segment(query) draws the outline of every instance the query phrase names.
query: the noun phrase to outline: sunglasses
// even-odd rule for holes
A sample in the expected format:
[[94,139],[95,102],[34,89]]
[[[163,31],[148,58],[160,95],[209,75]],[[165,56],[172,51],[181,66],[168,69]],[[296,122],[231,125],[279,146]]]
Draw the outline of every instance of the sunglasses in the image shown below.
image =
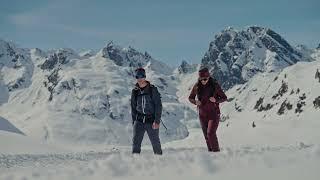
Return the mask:
[[136,78],[137,79],[145,78],[145,76],[141,75],[137,75]]
[[203,81],[208,81],[210,79],[208,78],[201,78],[198,80]]

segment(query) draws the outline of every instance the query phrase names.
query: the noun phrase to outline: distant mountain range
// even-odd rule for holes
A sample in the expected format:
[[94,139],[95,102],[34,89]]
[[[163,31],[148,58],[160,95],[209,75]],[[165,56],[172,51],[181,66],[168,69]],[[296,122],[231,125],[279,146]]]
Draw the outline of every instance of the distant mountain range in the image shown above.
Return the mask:
[[163,104],[163,120],[169,130],[161,129],[161,135],[163,142],[182,139],[188,136],[188,127],[199,127],[196,108],[188,102],[187,98],[192,87],[197,80],[197,70],[202,67],[208,67],[212,75],[218,80],[229,96],[229,101],[222,106],[223,117],[222,121],[233,119],[236,115],[251,112],[256,119],[285,117],[290,118],[300,117],[311,113],[310,117],[319,112],[320,91],[319,87],[320,75],[317,71],[319,65],[320,49],[309,49],[304,46],[294,47],[278,34],[270,29],[256,26],[252,26],[240,31],[228,28],[217,34],[199,64],[189,64],[185,61],[178,67],[174,69],[162,62],[155,59],[147,52],[141,53],[132,47],[124,48],[110,42],[98,52],[88,51],[77,53],[71,49],[58,49],[46,51],[37,48],[33,49],[15,47],[13,43],[0,40],[0,116],[8,120],[27,135],[38,137],[50,141],[66,143],[93,144],[131,144],[131,137],[130,94],[135,82],[134,75],[134,69],[138,67],[146,67],[147,79],[157,86],[161,93]]

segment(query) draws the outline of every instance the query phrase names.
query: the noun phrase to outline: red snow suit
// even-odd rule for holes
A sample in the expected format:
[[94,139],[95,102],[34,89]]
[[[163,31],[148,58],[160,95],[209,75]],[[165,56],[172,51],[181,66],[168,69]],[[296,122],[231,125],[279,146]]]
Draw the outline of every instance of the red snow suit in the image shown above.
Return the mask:
[[[210,79],[206,85],[202,85],[200,81],[194,86],[190,94],[189,99],[190,103],[196,104],[195,96],[202,102],[198,107],[199,111],[199,116],[201,125],[206,142],[207,143],[208,151],[212,151],[216,152],[220,151],[219,145],[216,133],[219,124],[220,116],[220,111],[219,104],[227,100],[227,96],[225,94],[222,90],[218,82],[210,78]],[[214,95],[216,102],[212,102],[208,99]],[[211,79],[211,85],[209,82]]]

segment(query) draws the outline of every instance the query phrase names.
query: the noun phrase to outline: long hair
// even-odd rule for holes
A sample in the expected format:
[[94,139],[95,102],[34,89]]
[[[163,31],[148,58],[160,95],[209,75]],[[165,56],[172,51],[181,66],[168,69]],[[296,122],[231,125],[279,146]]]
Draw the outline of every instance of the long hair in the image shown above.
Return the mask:
[[209,86],[210,88],[210,97],[214,96],[216,89],[216,80],[214,78],[210,77],[209,78],[209,79],[206,85],[203,85],[200,80],[199,78],[197,84],[196,82],[197,90],[197,96],[200,101],[201,101],[202,95],[203,95],[203,91],[206,86]]

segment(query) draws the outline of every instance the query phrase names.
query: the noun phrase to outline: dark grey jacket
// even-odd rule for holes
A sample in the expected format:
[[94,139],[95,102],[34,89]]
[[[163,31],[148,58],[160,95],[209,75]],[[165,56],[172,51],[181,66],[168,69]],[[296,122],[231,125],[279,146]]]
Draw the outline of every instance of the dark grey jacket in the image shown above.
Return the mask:
[[159,92],[155,86],[150,84],[151,83],[147,82],[148,84],[147,86],[142,89],[144,90],[142,90],[137,83],[135,87],[132,91],[131,98],[131,103],[132,119],[133,123],[136,119],[137,121],[138,113],[146,115],[153,115],[154,119],[154,123],[155,122],[159,124],[160,122],[162,111],[162,107],[161,96]]

